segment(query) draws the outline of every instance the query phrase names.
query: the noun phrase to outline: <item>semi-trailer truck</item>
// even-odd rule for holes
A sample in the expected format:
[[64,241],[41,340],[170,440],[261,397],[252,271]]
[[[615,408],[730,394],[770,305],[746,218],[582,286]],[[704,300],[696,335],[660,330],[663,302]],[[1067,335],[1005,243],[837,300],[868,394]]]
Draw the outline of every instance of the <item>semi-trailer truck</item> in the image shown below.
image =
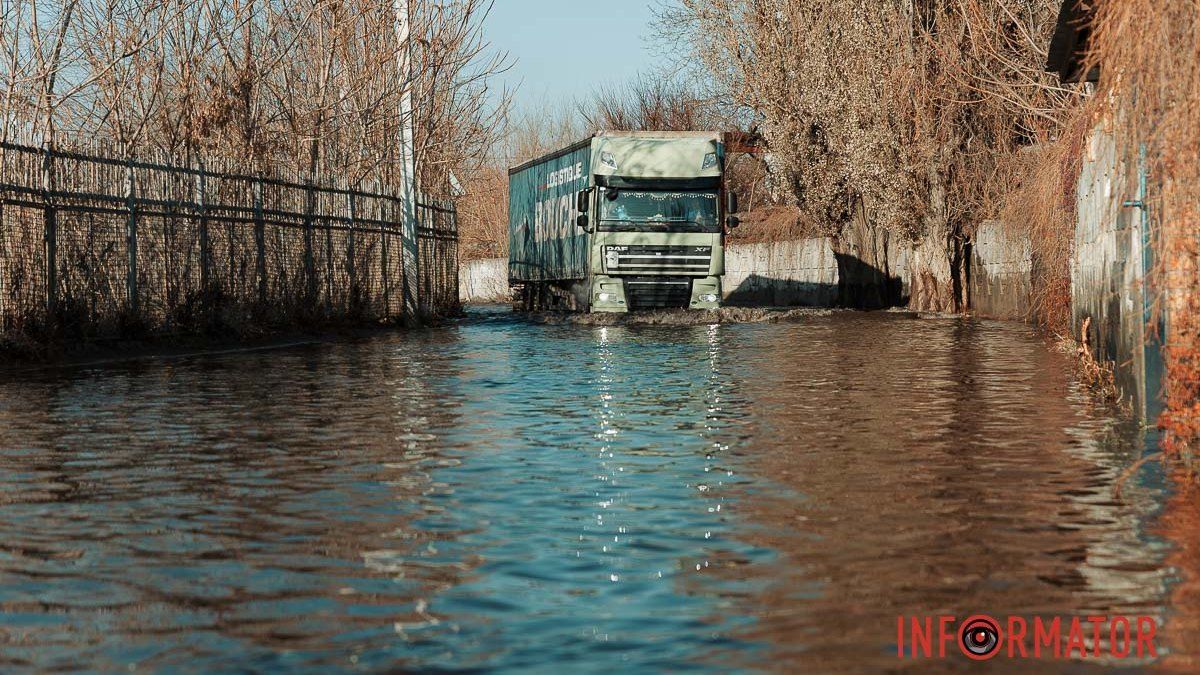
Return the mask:
[[509,171],[509,275],[515,306],[523,310],[560,309],[596,312],[624,312],[647,309],[715,309],[721,307],[725,235],[738,225],[736,199],[725,184],[725,145],[719,132],[600,132],[584,140],[515,167]]

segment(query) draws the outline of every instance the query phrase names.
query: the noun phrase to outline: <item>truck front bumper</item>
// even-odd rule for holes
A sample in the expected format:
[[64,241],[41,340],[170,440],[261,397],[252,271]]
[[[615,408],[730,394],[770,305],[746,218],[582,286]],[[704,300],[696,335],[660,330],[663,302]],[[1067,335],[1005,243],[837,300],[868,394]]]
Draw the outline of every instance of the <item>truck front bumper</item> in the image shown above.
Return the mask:
[[692,287],[692,295],[689,308],[700,310],[715,310],[721,307],[722,298],[721,277],[711,276],[694,280]]
[[623,281],[619,278],[598,275],[593,278],[590,306],[592,312],[609,313],[623,313],[629,311],[625,294]]
[[[631,293],[627,284],[652,284],[657,282],[652,278],[641,278],[615,277],[598,275],[593,278],[590,302],[591,312],[624,313],[634,309],[650,309],[654,307],[639,307],[635,297],[630,297]],[[674,304],[669,307],[676,308],[703,310],[718,309],[721,305],[721,277],[710,276],[681,280],[690,283],[690,292],[679,300],[686,300],[686,304]],[[662,278],[656,281],[663,283],[680,283],[680,279]]]

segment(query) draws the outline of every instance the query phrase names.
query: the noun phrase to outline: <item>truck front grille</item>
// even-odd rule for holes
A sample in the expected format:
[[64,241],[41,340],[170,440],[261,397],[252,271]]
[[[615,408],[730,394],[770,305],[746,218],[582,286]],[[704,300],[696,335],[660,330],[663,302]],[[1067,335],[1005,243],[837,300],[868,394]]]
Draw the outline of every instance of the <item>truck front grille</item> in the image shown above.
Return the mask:
[[692,279],[685,277],[629,277],[624,280],[625,296],[630,310],[653,309],[679,309],[688,307],[692,292]]
[[707,276],[711,267],[712,246],[646,245],[615,245],[605,247],[606,270],[611,274],[639,274],[654,273],[687,274],[701,276]]

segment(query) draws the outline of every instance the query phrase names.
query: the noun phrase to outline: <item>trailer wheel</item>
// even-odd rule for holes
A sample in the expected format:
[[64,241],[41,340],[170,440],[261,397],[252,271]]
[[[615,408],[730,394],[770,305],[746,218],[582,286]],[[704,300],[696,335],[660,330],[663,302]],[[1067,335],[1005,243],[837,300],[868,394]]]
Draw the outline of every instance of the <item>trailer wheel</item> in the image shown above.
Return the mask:
[[534,304],[533,301],[533,288],[531,284],[527,282],[522,287],[522,296],[521,298],[523,311],[528,313],[533,311]]

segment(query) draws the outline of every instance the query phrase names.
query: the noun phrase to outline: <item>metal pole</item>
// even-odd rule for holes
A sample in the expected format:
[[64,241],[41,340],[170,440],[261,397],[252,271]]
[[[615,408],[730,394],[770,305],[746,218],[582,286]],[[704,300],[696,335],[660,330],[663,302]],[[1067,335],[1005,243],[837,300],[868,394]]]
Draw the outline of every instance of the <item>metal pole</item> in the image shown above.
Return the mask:
[[45,302],[47,322],[53,321],[57,308],[57,211],[54,205],[55,173],[53,151],[49,142],[43,144],[42,185],[43,193],[44,257],[46,269],[45,278]]
[[[379,229],[381,242],[381,258],[383,305],[384,307],[383,318],[388,319],[392,318],[391,307],[391,293],[389,271],[389,252],[388,241],[392,230],[388,226],[384,226]],[[393,203],[392,200],[385,200],[380,208],[381,214],[387,203]],[[380,186],[376,185],[377,193]]]
[[256,266],[258,289],[258,302],[261,310],[265,311],[267,299],[267,271],[265,245],[264,196],[264,183],[261,174],[255,182],[254,193],[254,227],[256,250]]
[[417,238],[415,155],[414,146],[412,88],[413,76],[411,42],[411,9],[408,0],[393,0],[396,19],[397,42],[405,47],[399,51],[401,62],[399,71],[404,80],[400,103],[401,132],[399,143],[401,178],[400,184],[402,249],[402,280],[403,314],[406,319],[417,317],[419,312],[418,283],[419,252]]
[[195,189],[196,193],[195,200],[198,212],[198,224],[200,244],[200,264],[201,270],[200,289],[202,294],[207,294],[212,283],[211,274],[211,264],[212,260],[208,218],[206,211],[206,180],[207,176],[203,162],[199,162]]
[[348,202],[349,230],[347,234],[347,256],[346,269],[349,281],[350,307],[351,311],[357,312],[359,302],[360,292],[356,269],[356,253],[357,211],[355,188],[350,188],[347,196]]
[[[335,294],[335,271],[334,252],[332,232],[332,224],[330,219],[326,218],[324,222],[325,248],[326,303],[328,314],[334,312]],[[335,193],[330,192],[330,198]],[[341,308],[344,312],[345,307]]]
[[[8,307],[6,299],[6,280],[9,269],[9,259],[6,235],[7,229],[4,220],[5,200],[0,196],[0,332],[4,331]],[[0,147],[0,169],[4,168],[4,151]]]
[[460,303],[460,281],[458,272],[459,266],[459,248],[460,244],[458,223],[457,204],[451,204],[450,219],[451,217],[452,233],[453,238],[449,245],[453,253],[451,258],[448,264],[449,268],[448,272],[453,284],[452,294],[449,299],[456,312],[461,310]]
[[304,263],[306,290],[306,307],[311,309],[315,306],[317,298],[318,281],[316,275],[314,252],[314,226],[315,194],[312,176],[306,181],[305,196],[304,229],[303,239],[304,243]]
[[137,212],[135,179],[133,167],[131,163],[126,168],[125,192],[127,215],[127,291],[128,307],[132,317],[140,318],[140,306],[138,294],[138,247]]

